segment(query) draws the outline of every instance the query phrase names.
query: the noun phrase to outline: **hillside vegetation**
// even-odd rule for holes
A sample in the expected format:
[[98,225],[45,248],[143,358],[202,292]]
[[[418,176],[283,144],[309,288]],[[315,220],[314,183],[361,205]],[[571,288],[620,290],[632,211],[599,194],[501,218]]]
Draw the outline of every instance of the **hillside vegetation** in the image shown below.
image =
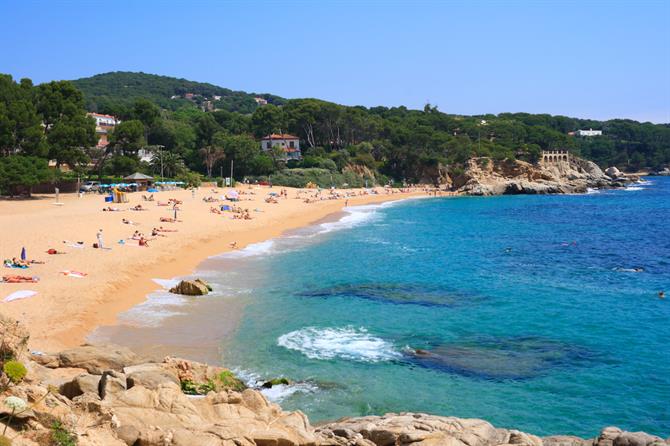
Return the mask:
[[[472,157],[482,157],[537,162],[542,150],[567,149],[604,167],[615,166],[622,170],[657,169],[670,164],[670,125],[645,123],[622,119],[600,121],[542,114],[506,113],[495,115],[466,116],[444,113],[428,103],[421,111],[404,108],[345,106],[316,99],[286,99],[266,94],[267,105],[256,104],[255,95],[188,80],[138,73],[116,72],[103,74],[70,82],[60,81],[35,86],[26,78],[17,83],[8,75],[0,75],[0,170],[15,171],[18,165],[26,173],[19,176],[35,182],[44,177],[44,169],[33,176],[30,165],[46,165],[33,159],[52,160],[89,175],[126,175],[135,171],[180,178],[196,183],[199,175],[218,176],[234,162],[234,178],[271,179],[276,184],[315,181],[322,186],[346,184],[420,182],[438,183],[459,175]],[[258,139],[270,133],[290,133],[299,136],[303,160],[285,162],[281,151],[262,151]],[[91,146],[95,138],[93,122],[84,115],[87,110],[115,115],[122,121],[109,136],[109,145],[102,150]],[[602,130],[603,136],[583,137],[569,135],[574,131],[589,128]],[[138,155],[140,148],[153,152],[151,163],[141,162]],[[16,175],[3,188],[22,182]],[[23,159],[2,159],[17,156]]]
[[[232,90],[207,83],[197,82],[165,76],[144,73],[122,72],[111,72],[71,81],[74,85],[84,93],[86,100],[86,107],[91,111],[98,111],[111,114],[117,113],[124,107],[131,106],[136,99],[143,98],[148,99],[163,108],[173,110],[194,104],[201,104],[206,98],[211,99],[215,96],[221,96],[220,100],[214,102],[216,107],[224,110],[245,113],[251,113],[258,107],[254,97],[260,97],[280,106],[285,100],[277,96],[266,94],[253,94]],[[183,94],[192,93],[196,96],[193,101],[183,99]],[[179,99],[170,99],[174,96],[179,96]]]

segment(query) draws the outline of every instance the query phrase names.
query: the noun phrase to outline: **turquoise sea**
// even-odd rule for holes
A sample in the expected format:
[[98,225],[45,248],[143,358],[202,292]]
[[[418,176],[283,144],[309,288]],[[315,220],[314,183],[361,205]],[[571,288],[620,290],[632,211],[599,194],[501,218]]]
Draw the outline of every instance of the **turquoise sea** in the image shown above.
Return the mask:
[[[540,435],[569,434],[591,437],[608,425],[670,437],[670,297],[659,299],[660,289],[670,294],[670,178],[654,178],[628,189],[567,196],[519,196],[417,199],[371,206],[353,207],[337,218],[234,253],[211,258],[201,265],[200,274],[213,282],[219,293],[184,310],[180,302],[164,302],[162,310],[181,314],[180,328],[191,333],[216,329],[216,314],[223,315],[230,304],[243,308],[236,329],[217,340],[216,355],[252,383],[283,376],[297,383],[265,391],[286,409],[301,409],[314,421],[348,416],[410,411],[486,419],[497,426],[518,429]],[[209,314],[206,319],[187,316],[199,312]]]

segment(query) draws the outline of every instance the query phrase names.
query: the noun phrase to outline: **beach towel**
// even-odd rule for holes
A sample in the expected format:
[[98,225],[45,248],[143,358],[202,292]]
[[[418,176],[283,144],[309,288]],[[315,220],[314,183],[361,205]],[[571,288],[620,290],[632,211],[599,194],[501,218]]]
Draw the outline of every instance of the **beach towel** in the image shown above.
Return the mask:
[[65,271],[61,271],[61,275],[62,274],[66,276],[78,278],[83,278],[87,276],[87,273],[80,272],[76,271],[66,270]]
[[21,290],[12,293],[3,299],[4,302],[10,302],[12,301],[26,298],[31,297],[37,294],[37,292],[30,290]]

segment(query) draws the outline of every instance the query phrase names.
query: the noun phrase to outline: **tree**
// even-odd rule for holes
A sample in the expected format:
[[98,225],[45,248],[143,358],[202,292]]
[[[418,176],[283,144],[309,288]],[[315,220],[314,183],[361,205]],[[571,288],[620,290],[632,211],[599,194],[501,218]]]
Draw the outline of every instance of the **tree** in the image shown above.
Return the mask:
[[212,170],[214,165],[219,161],[225,157],[225,153],[224,148],[226,136],[223,132],[218,132],[213,135],[210,144],[200,149],[200,153],[203,159],[203,162],[206,167],[208,177],[212,179]]
[[56,160],[56,166],[59,167],[63,164],[67,164],[73,168],[88,161],[86,153],[87,148],[95,146],[97,140],[95,126],[95,121],[91,118],[84,115],[76,115],[72,117],[64,117],[58,120],[52,127],[47,135],[47,139],[49,146],[49,158]]
[[30,156],[12,155],[13,156],[0,157],[0,192],[13,195],[21,191],[22,188],[27,188],[28,195],[30,193],[30,188],[35,185],[46,181],[50,178],[51,172],[48,167],[48,162],[44,159]]
[[110,146],[116,151],[125,156],[131,155],[135,156],[139,150],[144,144],[144,127],[141,121],[137,120],[129,120],[121,123],[116,126],[110,138]]
[[227,166],[232,161],[234,162],[235,172],[240,176],[248,175],[253,173],[255,165],[254,160],[262,153],[258,142],[248,135],[227,135],[223,142],[225,153],[225,161]]
[[253,132],[256,137],[260,138],[272,133],[279,133],[287,130],[288,122],[286,115],[282,109],[282,108],[270,104],[259,108],[254,112],[251,118],[251,127]]
[[36,108],[42,118],[45,134],[49,131],[55,123],[64,118],[71,118],[85,113],[83,95],[71,82],[65,81],[54,81],[37,86],[36,103]]
[[23,154],[43,157],[48,153],[41,124],[41,120],[38,114],[33,101],[33,89],[32,84],[28,79],[23,79],[20,85],[14,82],[10,75],[0,75],[0,155],[7,156],[14,154]]

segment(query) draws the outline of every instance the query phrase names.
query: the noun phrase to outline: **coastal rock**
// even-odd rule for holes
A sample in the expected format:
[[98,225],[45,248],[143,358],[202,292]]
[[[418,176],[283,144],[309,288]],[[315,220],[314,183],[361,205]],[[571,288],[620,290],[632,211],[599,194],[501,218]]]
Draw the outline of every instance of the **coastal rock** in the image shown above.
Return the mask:
[[71,381],[60,386],[59,392],[67,398],[72,399],[88,392],[99,396],[99,388],[101,377],[97,375],[83,374],[76,377]]
[[137,364],[142,362],[140,358],[128,348],[114,345],[100,345],[96,346],[87,344],[83,346],[63,351],[58,356],[60,367],[77,367],[85,369],[90,373],[100,375],[107,370],[115,370],[121,372],[124,367]]
[[336,432],[348,432],[349,437],[351,432],[357,433],[377,446],[402,446],[406,445],[419,446],[442,445],[465,446],[479,446],[505,444],[505,435],[483,420],[453,418],[411,413],[402,413],[346,419],[319,427],[316,431],[328,437],[337,436]]
[[155,389],[164,384],[172,384],[178,387],[180,386],[180,381],[176,373],[172,370],[167,369],[160,364],[150,363],[136,366],[126,367],[124,370],[126,377],[127,387],[131,388],[137,385],[140,385],[149,389]]
[[620,177],[624,175],[617,167],[613,166],[609,167],[605,170],[605,174],[612,178],[616,178]]
[[518,160],[495,160],[488,158],[472,158],[467,162],[464,172],[453,180],[453,190],[470,195],[484,196],[489,195],[582,193],[589,188],[601,188],[622,187],[632,180],[624,176],[621,172],[613,177],[608,176],[593,162],[571,156],[569,160],[561,163],[533,164]]
[[177,285],[169,290],[172,294],[177,294],[193,296],[206,295],[211,291],[211,286],[206,282],[200,279],[196,279],[194,280],[184,280],[180,281]]
[[113,370],[105,371],[101,377],[99,384],[99,397],[104,400],[109,396],[114,396],[126,390],[127,389],[126,376],[122,373]]
[[3,358],[3,361],[9,359],[15,359],[20,360],[27,350],[27,344],[29,337],[29,333],[25,327],[17,321],[0,314],[0,333],[2,333],[2,341],[0,344],[0,358]]

